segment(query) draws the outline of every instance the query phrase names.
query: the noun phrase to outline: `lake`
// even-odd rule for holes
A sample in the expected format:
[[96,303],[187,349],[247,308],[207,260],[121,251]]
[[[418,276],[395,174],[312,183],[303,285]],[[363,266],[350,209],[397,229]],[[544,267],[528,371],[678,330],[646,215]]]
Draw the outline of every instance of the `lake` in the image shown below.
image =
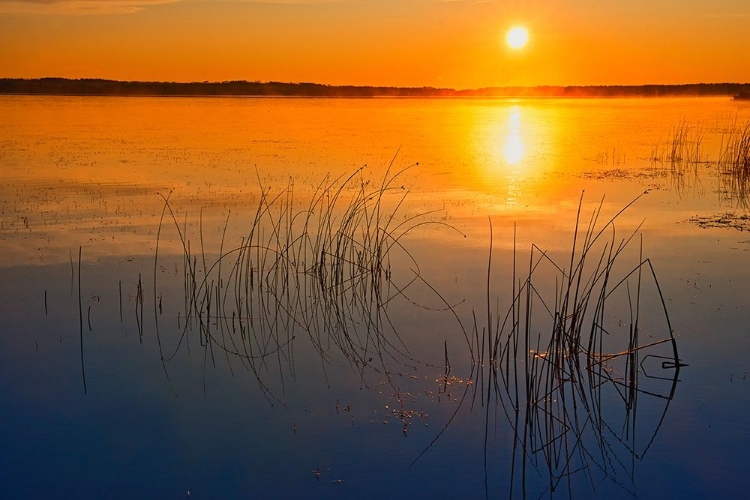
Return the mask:
[[66,97],[0,96],[0,339],[0,387],[3,495],[9,498],[539,498],[740,498],[750,450],[744,419],[750,409],[750,264],[748,164],[750,105],[726,98],[614,99],[350,99]]

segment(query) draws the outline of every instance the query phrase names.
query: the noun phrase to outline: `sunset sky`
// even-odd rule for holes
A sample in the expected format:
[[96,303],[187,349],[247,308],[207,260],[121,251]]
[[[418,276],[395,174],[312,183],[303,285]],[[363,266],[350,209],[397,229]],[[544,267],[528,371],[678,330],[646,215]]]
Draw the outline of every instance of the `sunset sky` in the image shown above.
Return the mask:
[[[124,80],[199,81],[250,80],[365,85],[425,86],[461,88],[513,85],[671,84],[709,82],[750,82],[750,2],[746,0],[379,0],[237,0],[0,0],[0,77],[91,77]],[[506,31],[516,24],[527,27],[530,37],[526,47],[514,51],[505,44]]]

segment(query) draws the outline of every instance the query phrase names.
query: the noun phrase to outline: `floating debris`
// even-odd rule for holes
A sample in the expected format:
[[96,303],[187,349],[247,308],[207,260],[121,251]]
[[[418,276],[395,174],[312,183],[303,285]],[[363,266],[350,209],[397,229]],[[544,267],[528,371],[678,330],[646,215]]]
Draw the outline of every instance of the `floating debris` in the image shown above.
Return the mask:
[[742,231],[750,230],[750,215],[740,215],[728,212],[726,213],[709,216],[695,216],[690,218],[689,222],[693,223],[702,228],[730,228]]

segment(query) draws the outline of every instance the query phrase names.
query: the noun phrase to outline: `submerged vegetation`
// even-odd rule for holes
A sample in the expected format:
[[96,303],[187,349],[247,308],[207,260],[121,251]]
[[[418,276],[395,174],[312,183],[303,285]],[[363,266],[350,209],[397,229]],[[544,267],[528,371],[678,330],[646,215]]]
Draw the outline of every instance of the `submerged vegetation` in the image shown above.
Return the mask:
[[742,231],[746,231],[750,230],[750,215],[740,215],[728,212],[726,213],[707,216],[695,216],[690,218],[690,222],[695,224],[702,228],[730,228]]

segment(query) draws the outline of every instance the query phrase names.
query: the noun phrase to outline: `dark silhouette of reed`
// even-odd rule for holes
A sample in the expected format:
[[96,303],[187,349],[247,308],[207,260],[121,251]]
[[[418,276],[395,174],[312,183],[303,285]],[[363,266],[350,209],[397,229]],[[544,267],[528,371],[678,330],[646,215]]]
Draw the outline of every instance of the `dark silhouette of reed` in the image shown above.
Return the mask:
[[[499,451],[492,438],[502,425],[512,437],[508,496],[525,498],[541,484],[545,493],[572,493],[582,479],[594,486],[594,475],[600,475],[634,494],[635,462],[642,460],[656,439],[676,390],[681,363],[666,305],[654,268],[640,246],[635,263],[625,264],[641,226],[619,237],[614,223],[640,196],[601,224],[603,200],[586,224],[581,215],[583,195],[579,204],[570,251],[564,262],[533,244],[523,271],[514,245],[511,282],[507,288],[508,305],[501,310],[492,273],[494,236],[491,219],[484,312],[473,311],[471,327],[467,329],[457,309],[423,276],[418,263],[402,242],[409,233],[426,224],[455,228],[431,217],[433,211],[412,215],[399,213],[409,192],[397,180],[409,167],[393,172],[391,164],[378,184],[363,180],[361,171],[320,182],[304,205],[295,201],[294,181],[276,193],[265,187],[259,177],[260,195],[252,220],[238,244],[227,241],[227,217],[216,256],[204,251],[202,212],[199,217],[200,256],[193,252],[187,222],[179,223],[168,194],[164,197],[154,257],[154,322],[161,363],[169,381],[169,364],[182,349],[198,344],[203,361],[205,395],[207,367],[223,357],[233,375],[238,364],[253,376],[268,403],[284,402],[276,391],[296,376],[295,348],[303,340],[313,347],[327,380],[327,366],[344,361],[365,388],[372,372],[391,386],[399,403],[393,410],[405,437],[414,411],[406,408],[404,398],[411,395],[393,382],[393,374],[423,366],[441,369],[413,356],[388,308],[397,297],[422,308],[409,292],[418,285],[432,293],[454,319],[466,343],[467,378],[458,378],[445,341],[441,395],[462,384],[464,388],[455,410],[425,452],[447,431],[462,408],[482,408],[485,426],[484,457],[485,487],[489,497],[493,455]],[[167,226],[175,229],[182,252],[182,282],[184,297],[174,333],[159,331],[159,317],[163,312],[158,280],[159,245]],[[139,272],[134,305],[140,343],[144,336],[144,286]],[[81,292],[81,252],[79,248],[79,309],[82,377],[86,393]]]
[[[164,369],[182,347],[190,349],[190,336],[195,336],[203,351],[205,363],[216,363],[216,353],[222,353],[232,371],[232,362],[237,362],[254,375],[268,400],[275,398],[266,382],[268,372],[273,369],[283,392],[286,377],[295,377],[295,343],[303,338],[309,341],[320,360],[324,374],[329,363],[344,358],[366,387],[365,371],[372,370],[390,379],[393,370],[413,368],[417,363],[388,312],[390,302],[399,296],[413,302],[407,291],[416,283],[427,283],[421,276],[420,266],[401,242],[408,233],[426,224],[454,227],[430,217],[434,212],[412,215],[399,213],[409,191],[396,181],[410,166],[394,172],[392,162],[379,184],[364,180],[360,169],[351,174],[333,179],[327,177],[316,186],[308,203],[302,206],[296,201],[293,180],[285,188],[274,193],[259,180],[261,194],[250,225],[239,243],[233,246],[226,241],[228,219],[224,226],[218,256],[210,257],[204,252],[202,221],[200,217],[201,255],[193,254],[186,225],[180,226],[168,197],[163,195],[166,220],[171,220],[183,250],[184,311],[180,314],[181,331],[177,338],[158,337]],[[397,255],[408,271],[395,275],[391,260]],[[158,264],[158,241],[155,269]]]
[[[567,262],[556,262],[549,253],[532,244],[527,269],[518,275],[514,249],[512,281],[509,287],[510,306],[502,311],[492,303],[495,284],[491,279],[492,246],[490,242],[486,288],[486,324],[481,324],[475,312],[472,334],[476,357],[459,403],[453,416],[415,463],[447,429],[462,406],[482,407],[485,425],[484,464],[486,493],[490,495],[491,457],[499,452],[491,439],[505,423],[511,431],[512,440],[508,498],[561,494],[571,496],[579,478],[595,487],[594,476],[603,477],[634,494],[635,463],[641,461],[654,442],[676,390],[680,368],[685,366],[680,360],[665,301],[650,259],[644,258],[641,244],[635,264],[622,264],[640,227],[618,239],[614,221],[640,196],[603,224],[599,224],[602,203],[584,228],[579,207],[571,248]],[[446,352],[445,384],[453,379]],[[654,400],[660,408],[654,412]],[[641,427],[652,425],[646,432]]]
[[708,131],[701,125],[692,125],[684,120],[671,128],[665,141],[660,140],[653,146],[648,158],[654,174],[664,175],[668,177],[674,189],[678,192],[684,192],[688,186],[699,184],[700,171],[699,167],[707,167],[712,175],[719,175],[719,193],[723,201],[731,202],[743,207],[747,207],[750,181],[750,122],[739,124],[735,121],[727,126],[710,130],[721,134],[718,155],[716,159],[709,158],[704,149],[704,141]]
[[665,142],[660,141],[652,148],[651,161],[653,165],[659,164],[667,166],[672,170],[678,173],[683,173],[686,168],[707,162],[703,147],[706,131],[701,125],[691,125],[684,119],[683,121],[672,127]]
[[79,319],[79,331],[80,351],[81,369],[82,381],[85,395],[87,392],[87,386],[85,369],[84,354],[83,322],[82,303],[81,273],[82,253],[82,247],[79,247],[78,262],[78,297]]
[[[225,223],[217,257],[193,254],[186,227],[178,222],[168,196],[164,196],[164,212],[177,232],[182,249],[184,299],[178,336],[159,339],[164,370],[182,347],[190,349],[191,337],[197,337],[206,368],[222,355],[233,373],[237,362],[252,375],[270,403],[283,402],[271,387],[277,385],[283,393],[287,379],[296,377],[295,344],[306,338],[318,356],[324,373],[330,364],[344,359],[365,388],[369,370],[384,376],[399,396],[402,390],[391,382],[392,373],[426,363],[413,357],[388,309],[396,296],[411,301],[408,289],[418,283],[426,285],[453,315],[466,343],[470,377],[457,379],[444,342],[444,391],[459,381],[465,385],[456,410],[425,452],[447,431],[462,406],[482,407],[485,421],[485,477],[489,479],[495,450],[491,436],[504,421],[512,434],[509,497],[526,497],[532,484],[538,489],[540,477],[548,494],[572,491],[580,477],[592,485],[597,474],[633,493],[635,462],[642,460],[656,438],[676,389],[681,362],[666,306],[654,268],[639,248],[635,264],[624,264],[641,226],[619,238],[614,223],[640,196],[601,225],[602,202],[585,224],[581,217],[581,198],[569,256],[564,264],[533,244],[526,269],[520,274],[515,250],[508,309],[493,305],[492,242],[487,265],[485,314],[473,314],[472,328],[466,329],[457,311],[421,274],[418,263],[401,242],[406,234],[424,224],[446,225],[425,213],[412,216],[396,216],[408,193],[396,180],[406,169],[392,173],[390,168],[379,184],[371,185],[357,173],[321,182],[303,209],[295,206],[293,181],[275,194],[263,186],[251,224],[237,246],[227,244]],[[409,424],[401,397],[395,411],[406,437]],[[409,276],[391,267],[396,254],[414,271]],[[643,416],[654,400],[662,406]],[[646,423],[653,426],[644,435]]]
[[722,135],[721,148],[718,163],[719,170],[724,186],[723,191],[728,194],[730,199],[738,200],[742,206],[747,206],[747,200],[750,189],[750,120],[744,124],[735,124]]
[[[495,416],[504,417],[515,434],[509,496],[526,497],[530,473],[544,477],[550,494],[566,485],[569,493],[573,475],[582,474],[593,483],[593,472],[598,472],[626,488],[628,482],[622,479],[623,474],[632,480],[631,460],[640,460],[650,447],[673,397],[681,363],[663,296],[651,261],[642,257],[642,245],[635,266],[623,268],[619,261],[639,229],[618,239],[614,224],[621,211],[599,228],[601,204],[584,229],[581,225],[580,205],[569,259],[566,264],[555,262],[544,250],[532,245],[525,277],[511,285],[512,301],[505,315],[491,315],[488,308],[488,322],[482,329],[482,351],[476,373],[484,390],[480,395],[487,410],[487,436]],[[664,413],[652,435],[643,443],[636,443],[636,423],[639,397],[657,398],[664,401]],[[663,360],[662,366],[671,385],[664,392],[654,392],[644,385],[644,361],[651,357]],[[628,317],[614,321],[613,314],[625,304]],[[647,285],[651,287],[650,304],[644,306]],[[609,230],[611,238],[605,242],[604,237]]]

